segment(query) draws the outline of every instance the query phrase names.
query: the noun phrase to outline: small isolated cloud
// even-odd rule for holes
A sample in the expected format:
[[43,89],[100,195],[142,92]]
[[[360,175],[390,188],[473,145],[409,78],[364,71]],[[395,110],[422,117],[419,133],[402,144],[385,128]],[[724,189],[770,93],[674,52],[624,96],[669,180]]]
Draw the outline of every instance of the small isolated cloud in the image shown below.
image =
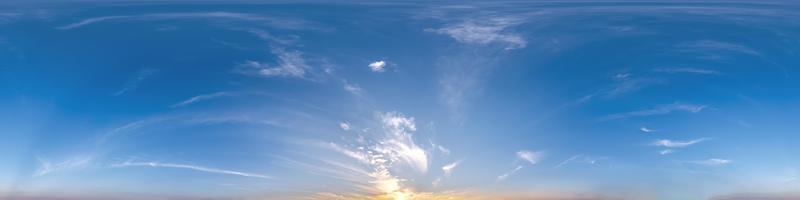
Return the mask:
[[674,150],[670,149],[666,149],[659,151],[660,156],[661,155],[665,155],[674,153]]
[[496,179],[498,181],[502,181],[506,179],[510,176],[514,174],[518,171],[524,167],[521,165],[520,165],[518,166],[509,172],[506,173],[498,176]]
[[112,167],[143,167],[164,168],[168,168],[185,169],[204,172],[219,174],[229,175],[233,175],[246,177],[266,179],[272,179],[272,177],[265,175],[249,173],[229,170],[219,169],[200,166],[181,164],[168,163],[152,162],[133,162],[130,161],[126,162],[112,165]]
[[79,156],[55,163],[39,158],[38,159],[40,163],[40,167],[35,171],[33,175],[34,177],[43,176],[52,173],[60,171],[80,169],[87,167],[92,162],[93,158],[89,156]]
[[529,162],[530,164],[534,164],[538,163],[540,159],[544,156],[544,152],[540,151],[533,151],[521,150],[523,151],[519,151],[516,153],[518,158],[522,159]]
[[453,169],[457,167],[459,165],[461,161],[457,161],[446,165],[442,167],[442,171],[444,172],[444,176],[447,177],[449,177]]
[[428,31],[447,35],[459,42],[467,44],[476,44],[480,45],[497,44],[505,46],[505,49],[512,49],[523,48],[527,45],[527,41],[521,36],[515,33],[511,33],[507,28],[518,23],[517,21],[510,18],[492,18],[483,22],[473,21],[466,21],[461,23],[446,25],[448,26],[442,28],[433,30],[429,29]]
[[276,66],[261,62],[253,61],[246,61],[238,65],[235,71],[243,74],[270,77],[274,77],[279,76],[286,77],[305,78],[312,68],[308,65],[300,52],[296,51],[274,50],[273,52],[278,56],[278,62]]
[[373,72],[382,72],[385,70],[386,62],[382,60],[378,60],[378,61],[373,62],[367,65]]
[[676,103],[672,103],[674,104],[660,105],[654,108],[645,110],[634,111],[625,113],[620,113],[608,115],[603,117],[598,120],[602,121],[606,121],[626,118],[656,115],[668,114],[677,111],[683,111],[691,113],[697,113],[701,111],[708,106],[702,105],[690,104]]
[[190,98],[181,102],[172,105],[172,107],[181,107],[196,103],[202,101],[218,98],[222,97],[229,96],[232,94],[228,92],[217,92],[215,93],[198,95]]
[[656,72],[671,73],[673,74],[678,73],[698,74],[703,75],[720,75],[721,73],[717,71],[713,70],[706,69],[692,68],[660,68],[655,70]]
[[341,129],[346,131],[350,130],[351,127],[349,123],[347,122],[340,122],[339,126],[340,126]]
[[648,133],[655,132],[656,130],[651,129],[647,127],[641,127],[639,130],[643,132]]
[[651,145],[656,146],[658,146],[670,148],[680,148],[685,147],[702,142],[710,139],[708,138],[701,138],[692,140],[684,141],[677,141],[665,139],[657,140],[655,142],[651,143]]
[[729,164],[733,162],[732,160],[723,159],[715,158],[711,158],[711,159],[696,161],[688,161],[687,163],[697,164],[701,165],[712,166],[717,166]]

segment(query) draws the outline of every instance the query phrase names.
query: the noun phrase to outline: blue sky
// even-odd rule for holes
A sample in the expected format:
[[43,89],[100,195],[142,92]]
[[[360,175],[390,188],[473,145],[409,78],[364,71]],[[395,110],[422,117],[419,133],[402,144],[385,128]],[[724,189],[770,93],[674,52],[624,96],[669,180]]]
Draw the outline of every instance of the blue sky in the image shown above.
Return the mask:
[[798,72],[800,45],[800,7],[794,2],[576,2],[407,2],[273,3],[242,1],[190,3],[185,1],[44,3],[46,2],[0,2],[0,146],[0,197],[11,199],[485,199],[715,199],[790,198],[799,196],[800,98]]

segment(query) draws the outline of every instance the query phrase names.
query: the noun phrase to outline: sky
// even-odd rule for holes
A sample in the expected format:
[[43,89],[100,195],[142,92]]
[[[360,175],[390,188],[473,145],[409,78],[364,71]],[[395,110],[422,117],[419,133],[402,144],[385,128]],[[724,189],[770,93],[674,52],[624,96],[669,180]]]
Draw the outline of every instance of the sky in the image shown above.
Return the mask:
[[392,199],[697,199],[724,200],[800,198],[800,77],[800,3],[789,1],[730,2],[624,1],[467,1],[357,1],[353,2],[167,1],[3,1],[0,5],[0,199],[18,200],[39,199],[67,200],[80,199]]

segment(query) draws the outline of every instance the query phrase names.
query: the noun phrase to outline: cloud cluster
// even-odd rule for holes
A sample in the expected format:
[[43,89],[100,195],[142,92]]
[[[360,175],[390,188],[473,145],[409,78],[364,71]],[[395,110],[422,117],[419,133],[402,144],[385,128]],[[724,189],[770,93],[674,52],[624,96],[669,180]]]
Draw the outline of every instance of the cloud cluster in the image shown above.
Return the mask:
[[523,48],[527,45],[527,41],[521,36],[517,34],[511,33],[507,30],[510,26],[518,24],[517,20],[510,18],[490,18],[489,20],[483,21],[470,20],[455,24],[451,24],[441,28],[433,30],[428,30],[441,34],[447,35],[459,42],[467,44],[476,44],[480,45],[497,44],[504,46],[507,49],[512,49]]

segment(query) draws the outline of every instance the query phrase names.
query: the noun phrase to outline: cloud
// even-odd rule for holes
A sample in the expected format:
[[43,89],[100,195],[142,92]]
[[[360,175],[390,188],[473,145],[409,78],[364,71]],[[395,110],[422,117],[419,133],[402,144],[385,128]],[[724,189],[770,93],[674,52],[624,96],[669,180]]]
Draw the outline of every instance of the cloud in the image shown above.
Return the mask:
[[130,161],[122,163],[110,165],[113,167],[145,167],[164,168],[168,168],[185,169],[204,172],[219,174],[241,176],[246,177],[266,179],[272,179],[272,177],[265,175],[249,173],[229,170],[219,169],[200,166],[181,164],[168,163],[152,162],[135,162]]
[[382,72],[385,70],[386,62],[382,60],[378,60],[380,61],[376,61],[369,64],[368,67],[374,72]]
[[135,21],[152,21],[165,20],[188,19],[200,19],[204,18],[209,19],[225,19],[251,21],[263,22],[276,27],[290,29],[298,29],[306,26],[306,22],[304,21],[293,19],[283,19],[275,18],[252,14],[229,12],[188,12],[184,13],[156,13],[137,15],[104,16],[85,19],[74,23],[58,27],[55,29],[68,30],[79,28],[90,25],[103,22],[118,21],[128,20]]
[[50,162],[39,157],[38,159],[40,163],[40,167],[35,171],[33,175],[34,177],[43,176],[52,173],[60,171],[80,169],[84,168],[90,165],[94,157],[86,156],[78,156],[80,157],[75,157],[65,160],[61,162],[55,163]]
[[652,143],[651,144],[651,145],[656,146],[660,146],[670,148],[680,148],[685,147],[702,142],[710,139],[708,138],[701,138],[692,140],[684,141],[676,141],[665,139],[658,140]]
[[457,161],[446,165],[442,167],[442,171],[444,172],[444,176],[447,177],[449,177],[453,169],[459,165],[461,161]]
[[714,56],[708,58],[715,58],[721,56],[715,53],[718,52],[732,52],[736,53],[752,55],[757,56],[762,55],[757,51],[744,45],[731,43],[722,41],[708,40],[700,40],[696,41],[681,43],[676,46],[680,49],[677,50],[681,52],[702,54],[709,56]]
[[691,113],[697,113],[701,111],[708,106],[702,105],[689,104],[677,103],[672,104],[660,105],[652,109],[635,111],[624,113],[619,113],[605,116],[599,119],[601,121],[605,121],[614,120],[632,117],[637,117],[646,116],[667,114],[676,111],[683,111]]
[[351,128],[349,123],[347,122],[339,122],[341,123],[339,125],[341,129],[347,131],[351,129],[349,128]]
[[579,163],[594,164],[598,162],[598,160],[594,158],[589,157],[582,155],[575,155],[563,161],[554,167],[555,168],[559,168],[565,165],[572,163]]
[[246,61],[238,65],[235,71],[243,74],[270,77],[274,77],[279,76],[288,77],[305,78],[306,74],[312,69],[303,58],[301,53],[297,51],[288,51],[277,49],[272,51],[277,55],[278,59],[277,66],[271,66],[270,64],[254,61]]
[[697,164],[701,165],[712,166],[716,166],[725,165],[729,164],[733,162],[732,160],[723,159],[715,158],[711,158],[711,159],[696,161],[687,161],[687,163]]
[[498,176],[496,179],[496,181],[502,181],[506,179],[510,176],[514,174],[518,171],[524,167],[521,165],[520,165],[518,166],[509,172],[506,173]]
[[529,162],[531,164],[535,164],[539,162],[544,156],[544,152],[542,151],[531,151],[524,150],[516,152],[517,157],[524,160]]
[[359,95],[362,94],[363,90],[362,88],[357,85],[348,83],[345,83],[343,89],[355,95]]
[[153,75],[156,71],[157,70],[151,69],[144,69],[140,71],[139,71],[136,76],[132,79],[125,83],[125,85],[117,91],[112,94],[115,96],[119,96],[124,94],[130,91],[137,89],[140,84],[145,80]]
[[[351,144],[324,143],[321,147],[332,150],[335,152],[357,161],[362,165],[358,166],[348,167],[347,171],[364,171],[365,173],[352,175],[355,177],[344,180],[350,180],[356,177],[366,178],[371,185],[370,187],[358,187],[369,194],[376,194],[381,197],[405,194],[409,194],[410,189],[402,183],[408,180],[407,176],[422,175],[428,173],[429,153],[414,142],[414,134],[417,129],[414,118],[406,116],[397,112],[376,112],[377,123],[381,126],[383,131],[383,135],[371,135],[369,139],[365,139],[360,136]],[[325,172],[321,174],[331,174],[338,176],[340,170],[334,169],[316,170]],[[456,165],[447,168],[442,170],[452,170]]]
[[678,73],[701,74],[702,75],[720,75],[721,73],[717,71],[713,70],[694,68],[658,68],[660,69],[655,69],[656,72],[671,73],[673,74]]
[[646,127],[641,127],[639,130],[646,133],[656,132],[656,130],[650,129]]
[[447,35],[459,42],[467,44],[474,44],[481,45],[498,44],[504,46],[505,49],[512,49],[523,48],[527,45],[527,41],[519,35],[511,32],[506,29],[511,26],[518,24],[518,21],[511,18],[491,18],[485,21],[478,21],[470,20],[455,24],[451,24],[441,28],[433,30],[429,29],[428,31]]
[[382,114],[381,117],[383,123],[383,127],[389,134],[388,140],[384,142],[387,145],[384,150],[387,150],[400,159],[412,165],[413,167],[421,172],[426,172],[428,163],[427,154],[424,150],[414,143],[412,136],[412,134],[416,129],[414,118],[405,116],[396,112],[388,112]]
[[665,155],[674,153],[674,150],[670,149],[666,149],[659,151],[660,156],[661,155]]
[[181,107],[196,103],[202,101],[218,98],[232,95],[231,93],[227,92],[217,92],[215,93],[198,95],[190,98],[181,102],[174,104],[170,107]]

